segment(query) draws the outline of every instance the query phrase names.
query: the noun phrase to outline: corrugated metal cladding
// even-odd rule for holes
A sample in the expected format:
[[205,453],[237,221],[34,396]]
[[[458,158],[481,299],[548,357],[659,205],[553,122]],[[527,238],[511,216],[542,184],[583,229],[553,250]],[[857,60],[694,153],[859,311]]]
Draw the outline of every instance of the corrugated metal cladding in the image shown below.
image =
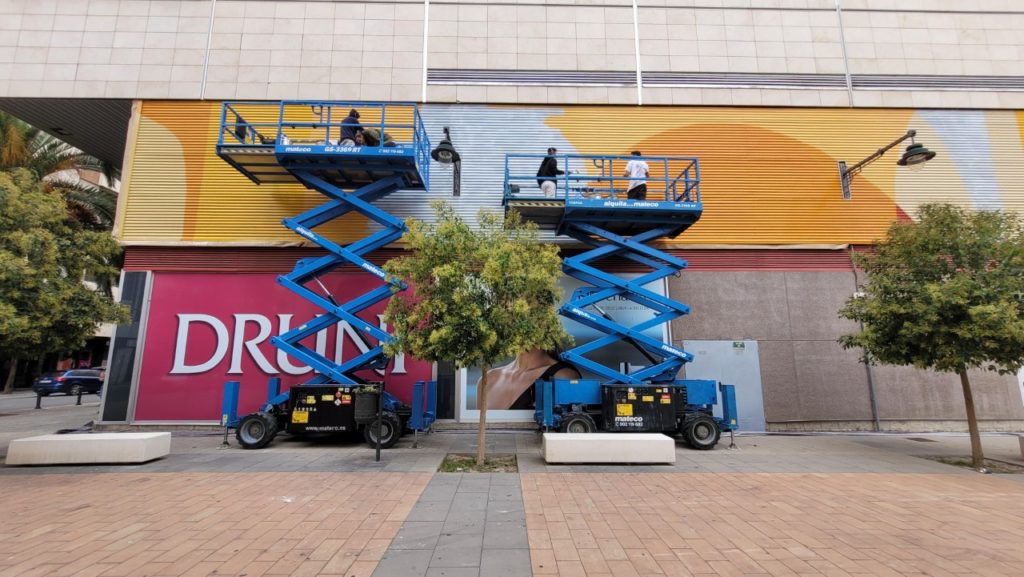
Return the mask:
[[[431,219],[430,199],[448,198],[465,218],[474,219],[479,209],[500,211],[506,154],[543,154],[547,147],[556,146],[561,154],[626,154],[637,148],[647,155],[697,156],[701,160],[703,219],[676,240],[679,244],[790,245],[869,243],[882,237],[892,221],[912,213],[925,201],[947,201],[974,208],[1003,208],[1024,213],[1024,149],[1021,144],[1021,113],[1002,111],[758,108],[426,105],[421,109],[432,141],[438,142],[446,125],[463,160],[461,196],[452,199],[452,167],[433,164],[430,192],[398,192],[378,202],[380,206],[401,216]],[[324,201],[322,196],[294,185],[256,186],[214,155],[220,104],[203,102],[146,102],[142,107],[122,237],[127,244],[190,242],[231,242],[272,245],[294,243],[298,238],[279,225],[281,219]],[[919,140],[939,155],[916,173],[896,166],[901,150],[895,149],[853,178],[853,200],[843,200],[835,161],[855,163],[910,129],[916,129]],[[329,237],[345,243],[365,234],[365,225],[356,218],[323,227]],[[585,174],[594,168],[580,163]],[[533,165],[519,169],[535,172]]]
[[[298,259],[323,255],[325,251],[308,248],[240,248],[152,247],[133,246],[126,248],[124,270],[130,271],[220,272],[227,273],[288,273]],[[669,250],[674,255],[688,261],[688,271],[795,271],[852,270],[850,255],[846,250],[802,250],[790,249],[768,250],[699,250]],[[632,262],[622,259],[602,264],[612,269],[626,272],[647,270]],[[387,249],[370,254],[370,261],[379,265],[402,254],[401,250]],[[343,267],[334,272],[346,273],[357,272],[356,267]],[[579,251],[566,251],[564,257]]]

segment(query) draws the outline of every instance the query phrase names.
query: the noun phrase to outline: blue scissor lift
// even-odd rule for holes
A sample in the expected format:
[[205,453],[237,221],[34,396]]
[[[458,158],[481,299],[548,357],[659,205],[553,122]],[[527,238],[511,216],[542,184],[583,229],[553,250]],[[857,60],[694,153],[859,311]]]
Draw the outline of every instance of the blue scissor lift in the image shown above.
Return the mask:
[[[395,443],[405,427],[420,431],[429,427],[436,414],[436,382],[416,383],[413,408],[403,404],[386,390],[383,382],[369,382],[357,373],[384,368],[389,360],[381,347],[393,337],[374,323],[360,317],[360,313],[405,288],[366,258],[370,253],[399,239],[407,229],[404,220],[375,206],[373,202],[401,189],[426,190],[429,185],[430,143],[416,104],[394,103],[285,101],[277,102],[224,102],[216,153],[254,183],[298,183],[325,196],[328,201],[282,222],[287,228],[325,250],[324,256],[300,259],[290,273],[279,277],[277,282],[325,312],[270,340],[275,346],[314,369],[315,377],[280,394],[279,381],[272,379],[267,401],[258,412],[224,425],[235,425],[239,442],[248,449],[266,446],[280,429],[294,434],[347,432],[362,429],[368,442],[387,448]],[[302,342],[340,322],[380,344],[353,358],[338,364]],[[342,266],[353,266],[380,279],[381,285],[347,302],[337,302],[319,278]],[[316,227],[355,212],[377,225],[367,236],[343,246],[316,232]],[[377,131],[379,146],[339,145],[349,110],[358,110],[360,128]]]
[[[666,324],[690,311],[686,305],[648,289],[643,286],[676,274],[687,266],[685,261],[653,246],[658,240],[675,238],[700,218],[703,208],[700,196],[699,164],[697,158],[669,157],[641,157],[650,167],[645,200],[626,198],[630,178],[621,176],[632,156],[558,155],[557,160],[566,175],[542,179],[556,181],[556,193],[546,198],[534,173],[544,155],[506,155],[504,206],[543,228],[573,238],[590,249],[563,259],[563,272],[586,283],[559,310],[562,315],[606,335],[561,353],[561,360],[583,374],[598,378],[545,379],[535,382],[535,420],[543,427],[567,432],[618,431],[656,431],[681,434],[693,448],[712,449],[723,432],[738,428],[734,386],[707,380],[677,379],[681,366],[693,359],[691,354],[664,342],[660,335]],[[620,341],[633,346],[649,363],[635,371],[614,369],[587,356]],[[653,311],[653,317],[630,327],[618,322],[601,308],[602,301],[625,298]],[[643,270],[639,277],[626,279],[605,270],[616,262],[629,261],[631,270]],[[714,407],[721,404],[721,417],[714,416]]]

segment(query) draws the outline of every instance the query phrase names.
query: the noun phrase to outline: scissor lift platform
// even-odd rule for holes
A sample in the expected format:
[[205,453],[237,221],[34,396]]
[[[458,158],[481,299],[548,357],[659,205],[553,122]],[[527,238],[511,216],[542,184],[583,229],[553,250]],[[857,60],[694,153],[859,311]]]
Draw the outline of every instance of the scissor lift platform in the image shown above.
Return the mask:
[[556,191],[553,197],[545,197],[539,187],[534,172],[545,155],[506,155],[504,201],[506,210],[515,210],[526,220],[536,223],[541,229],[554,230],[560,235],[566,234],[569,223],[583,223],[623,236],[632,236],[656,228],[670,228],[665,236],[674,237],[700,219],[703,208],[700,198],[698,162],[696,158],[680,157],[639,157],[648,163],[652,173],[646,180],[648,191],[644,200],[627,198],[628,177],[620,176],[628,161],[639,158],[632,156],[559,155],[555,158],[567,174],[543,179],[556,181]]
[[359,124],[362,128],[377,129],[392,135],[395,141],[393,146],[342,146],[338,144],[349,104],[300,101],[280,102],[230,102],[223,107],[217,154],[256,184],[301,182],[295,172],[315,177],[335,187],[351,190],[395,176],[401,176],[401,189],[428,189],[429,141],[415,104],[352,103],[364,112]]

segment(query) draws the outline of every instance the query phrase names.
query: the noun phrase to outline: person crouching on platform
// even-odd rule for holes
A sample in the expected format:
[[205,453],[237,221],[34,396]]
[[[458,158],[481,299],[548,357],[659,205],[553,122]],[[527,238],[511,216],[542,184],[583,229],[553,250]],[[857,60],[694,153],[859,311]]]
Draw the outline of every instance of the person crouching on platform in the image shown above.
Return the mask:
[[556,189],[556,185],[555,181],[549,178],[542,177],[556,177],[565,173],[558,169],[556,155],[557,149],[553,147],[547,148],[547,155],[542,162],[537,173],[538,178],[537,181],[544,196],[550,198],[555,196]]
[[342,122],[341,133],[339,143],[342,146],[356,146],[356,137],[362,128],[359,122],[360,115],[358,111],[354,108],[350,110],[349,114]]

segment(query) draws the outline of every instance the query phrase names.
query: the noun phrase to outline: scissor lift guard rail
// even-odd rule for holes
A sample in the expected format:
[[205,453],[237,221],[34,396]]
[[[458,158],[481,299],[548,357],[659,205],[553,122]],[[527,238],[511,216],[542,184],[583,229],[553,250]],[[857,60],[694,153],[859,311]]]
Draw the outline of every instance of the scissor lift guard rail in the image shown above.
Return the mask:
[[[600,379],[544,380],[535,383],[536,419],[541,426],[571,432],[590,432],[599,428],[616,431],[679,431],[694,448],[710,449],[718,442],[720,431],[737,429],[734,386],[703,380],[676,380],[681,367],[694,359],[690,353],[648,335],[650,331],[690,312],[686,305],[643,287],[684,270],[687,262],[651,245],[659,240],[678,236],[702,216],[699,159],[686,157],[660,157],[560,155],[555,158],[566,174],[555,177],[538,177],[535,172],[545,155],[506,155],[504,199],[506,210],[514,210],[539,226],[570,237],[591,248],[582,253],[563,260],[563,272],[589,285],[576,290],[559,313],[606,335],[561,353],[562,360]],[[588,358],[590,354],[622,340],[636,348],[649,360],[649,365],[634,372],[625,373]],[[654,311],[653,318],[632,326],[622,325],[601,311],[600,302],[614,298],[625,298]],[[627,198],[630,177],[622,176],[630,160],[644,160],[650,168],[645,199]],[[649,271],[629,280],[600,268],[613,257],[626,259]],[[553,180],[556,184],[554,196],[544,196],[538,181]],[[720,392],[722,396],[722,417],[712,416]]]
[[[238,426],[238,440],[249,449],[269,444],[279,427],[294,433],[351,431],[362,427],[369,442],[391,446],[401,434],[404,416],[425,429],[433,420],[436,398],[431,398],[410,409],[385,390],[382,383],[369,383],[357,372],[384,368],[389,361],[382,348],[393,336],[358,314],[391,296],[393,288],[404,290],[402,283],[389,279],[383,270],[365,257],[401,237],[407,229],[404,220],[374,206],[373,202],[401,189],[426,190],[429,186],[430,143],[416,104],[403,103],[286,101],[278,102],[228,102],[223,105],[217,154],[256,184],[297,182],[327,197],[325,203],[282,221],[287,228],[327,251],[322,257],[300,259],[291,272],[278,278],[278,283],[326,312],[271,340],[273,345],[310,366],[316,373],[310,381],[282,394],[272,389],[260,411],[242,419]],[[342,321],[379,344],[351,359],[337,363],[302,342]],[[338,303],[318,278],[344,265],[352,265],[380,279],[381,285],[347,302]],[[316,232],[315,228],[350,213],[357,213],[380,225],[380,229],[348,245],[339,244]],[[379,146],[340,145],[344,131],[356,128],[377,131]],[[359,409],[363,396],[382,402],[384,412],[377,435],[377,417]],[[353,109],[359,112],[357,124],[345,119]]]

